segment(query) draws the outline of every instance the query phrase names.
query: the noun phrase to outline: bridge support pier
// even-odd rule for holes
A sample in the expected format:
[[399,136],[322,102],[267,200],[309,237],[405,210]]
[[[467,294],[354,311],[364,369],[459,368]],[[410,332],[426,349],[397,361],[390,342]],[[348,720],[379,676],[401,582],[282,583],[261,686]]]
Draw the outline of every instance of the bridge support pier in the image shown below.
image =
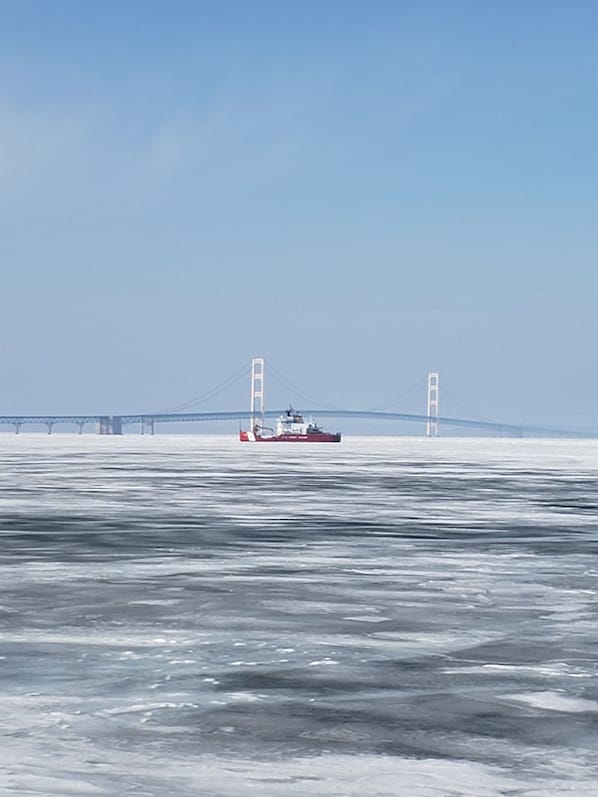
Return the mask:
[[141,425],[141,435],[145,434],[146,425],[148,426],[150,435],[154,436],[154,423],[155,423],[153,418],[142,418]]
[[98,433],[101,435],[122,435],[122,420],[121,416],[103,416],[99,418],[98,429]]

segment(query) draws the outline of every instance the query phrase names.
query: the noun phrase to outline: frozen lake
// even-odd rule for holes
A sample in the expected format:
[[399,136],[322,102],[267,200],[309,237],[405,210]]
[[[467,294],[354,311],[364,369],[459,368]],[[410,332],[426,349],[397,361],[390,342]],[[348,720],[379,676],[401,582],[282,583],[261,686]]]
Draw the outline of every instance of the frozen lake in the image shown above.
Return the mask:
[[327,795],[383,797],[598,796],[598,442],[482,439],[349,438],[339,445],[248,445],[226,437],[196,436],[115,437],[0,435],[0,795],[120,795],[217,797]]

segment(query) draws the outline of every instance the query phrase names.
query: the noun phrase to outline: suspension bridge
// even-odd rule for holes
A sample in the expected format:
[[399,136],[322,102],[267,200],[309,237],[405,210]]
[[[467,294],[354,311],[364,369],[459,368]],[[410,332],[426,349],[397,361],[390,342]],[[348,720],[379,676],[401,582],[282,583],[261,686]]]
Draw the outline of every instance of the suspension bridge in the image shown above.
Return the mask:
[[[45,427],[48,434],[52,434],[56,426],[74,426],[80,435],[90,425],[101,435],[122,435],[126,427],[135,427],[140,433],[154,435],[157,425],[170,424],[221,422],[232,421],[253,423],[257,415],[263,419],[281,416],[287,409],[266,409],[263,402],[264,358],[253,358],[251,366],[252,380],[252,404],[250,410],[201,411],[193,408],[219,396],[248,375],[250,366],[245,366],[208,391],[174,407],[154,412],[110,414],[18,415],[0,415],[0,426],[12,427],[18,435],[24,426]],[[281,385],[307,403],[302,405],[302,414],[319,418],[331,418],[419,424],[430,437],[438,436],[441,425],[449,429],[512,437],[563,437],[598,438],[598,432],[583,430],[530,425],[518,425],[485,419],[444,416],[440,414],[440,378],[438,372],[428,372],[426,413],[400,412],[382,408],[374,409],[342,409],[316,401],[269,364],[269,371]],[[425,379],[420,379],[418,383],[386,406],[393,406],[413,394],[414,388],[425,387]],[[253,390],[257,364],[258,391]],[[256,394],[260,400],[260,406],[256,408],[254,401]]]

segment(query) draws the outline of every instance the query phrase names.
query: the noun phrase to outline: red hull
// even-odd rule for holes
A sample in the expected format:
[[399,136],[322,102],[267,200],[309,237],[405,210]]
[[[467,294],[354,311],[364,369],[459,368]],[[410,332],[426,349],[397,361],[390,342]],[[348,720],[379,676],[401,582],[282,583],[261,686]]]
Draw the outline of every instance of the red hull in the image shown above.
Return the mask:
[[262,437],[246,431],[240,431],[239,438],[241,442],[264,442],[319,443],[337,443],[341,441],[341,433],[328,433],[324,432],[307,434],[289,435],[280,435],[268,437]]

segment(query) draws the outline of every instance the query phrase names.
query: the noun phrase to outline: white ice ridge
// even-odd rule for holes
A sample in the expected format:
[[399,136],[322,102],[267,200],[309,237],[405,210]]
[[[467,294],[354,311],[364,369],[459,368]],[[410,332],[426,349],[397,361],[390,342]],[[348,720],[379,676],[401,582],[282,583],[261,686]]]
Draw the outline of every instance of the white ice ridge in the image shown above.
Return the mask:
[[598,701],[577,697],[572,697],[559,692],[545,691],[537,691],[535,692],[512,694],[503,696],[505,699],[518,701],[526,703],[534,707],[542,709],[568,713],[577,713],[594,712],[598,713]]

